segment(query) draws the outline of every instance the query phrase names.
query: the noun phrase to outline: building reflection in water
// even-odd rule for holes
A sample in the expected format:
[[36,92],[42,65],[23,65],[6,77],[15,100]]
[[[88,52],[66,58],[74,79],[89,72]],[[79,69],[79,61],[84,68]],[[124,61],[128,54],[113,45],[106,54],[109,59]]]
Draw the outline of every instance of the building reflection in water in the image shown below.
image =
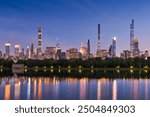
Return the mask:
[[53,92],[55,99],[58,99],[59,94],[59,90],[60,80],[59,82],[58,77],[54,77],[53,82],[52,80],[53,85],[54,89],[53,87]]
[[30,97],[31,87],[31,78],[29,76],[27,86],[27,98],[29,101]]
[[39,78],[38,81],[38,98],[39,100],[42,99],[42,78]]
[[148,97],[148,79],[145,79],[145,98],[147,101]]
[[33,99],[36,99],[37,87],[37,79],[35,77],[33,80]]
[[101,95],[100,93],[101,99],[108,99],[108,98],[110,94],[109,89],[109,87],[110,83],[109,85],[109,80],[105,78],[102,78],[100,79],[101,83],[101,93],[100,91]]
[[5,100],[9,100],[10,98],[10,83],[8,82],[6,82],[5,87],[5,94],[4,98]]
[[22,99],[82,99],[80,100],[89,99],[99,99],[97,100],[106,99],[111,99],[115,100],[120,99],[150,99],[149,95],[150,91],[149,89],[150,81],[148,78],[142,79],[128,78],[118,79],[104,78],[96,79],[92,79],[85,77],[81,78],[81,79],[77,78],[67,77],[37,77],[39,78],[33,77],[33,78],[22,76],[23,77],[14,76],[12,77],[2,77],[0,80],[0,99],[6,99],[4,100],[15,99],[15,100]]
[[100,100],[101,98],[101,80],[99,78],[97,86],[97,99]]
[[80,79],[80,98],[81,100],[85,100],[86,98],[86,92],[87,94],[86,90],[88,90],[87,87],[88,79],[86,78],[82,78],[84,79]]
[[115,80],[114,79],[113,84],[112,91],[113,89],[112,94],[112,98],[113,100],[117,100],[117,80]]
[[15,87],[14,94],[14,98],[15,100],[19,100],[20,98],[20,82],[17,78],[15,82],[15,86],[14,89]]
[[134,81],[134,93],[133,91],[134,95],[134,99],[137,100],[139,96],[138,97],[138,92],[139,82],[136,78]]

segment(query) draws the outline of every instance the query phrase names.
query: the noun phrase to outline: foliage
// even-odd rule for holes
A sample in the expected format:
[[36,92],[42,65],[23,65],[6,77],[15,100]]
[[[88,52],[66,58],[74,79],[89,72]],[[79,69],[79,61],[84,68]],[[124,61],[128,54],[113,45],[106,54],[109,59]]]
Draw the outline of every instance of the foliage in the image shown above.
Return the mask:
[[[134,68],[144,68],[146,66],[150,67],[150,59],[149,57],[146,61],[144,58],[130,58],[126,59],[116,58],[108,58],[104,59],[98,58],[93,58],[91,59],[84,60],[80,59],[63,60],[62,60],[44,59],[46,60],[30,60],[32,59],[26,60],[20,60],[16,63],[20,64],[24,64],[26,66],[30,68],[32,68],[36,66],[41,67],[46,67],[50,68],[52,65],[55,68],[59,68],[59,67],[63,68],[67,68],[69,65],[72,68],[79,68],[77,67],[82,66],[84,68],[119,68],[130,68],[132,66]],[[0,59],[0,66],[6,67],[7,68],[11,68],[13,63],[13,61],[11,60]]]

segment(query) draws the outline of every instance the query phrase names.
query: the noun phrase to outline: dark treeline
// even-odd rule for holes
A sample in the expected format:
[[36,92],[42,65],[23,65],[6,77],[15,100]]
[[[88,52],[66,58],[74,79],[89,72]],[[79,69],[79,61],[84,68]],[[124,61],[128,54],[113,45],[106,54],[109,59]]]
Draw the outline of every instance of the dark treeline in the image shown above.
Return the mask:
[[[34,70],[27,70],[26,72],[22,73],[18,73],[17,76],[21,76],[34,77],[52,77],[56,76],[62,78],[70,78],[68,77],[75,78],[85,78],[83,77],[92,78],[110,78],[114,79],[121,78],[150,78],[150,71],[145,72],[144,70],[140,71],[135,71],[131,72],[130,70],[121,70],[118,72],[115,70],[93,70],[91,73],[91,70],[82,70],[82,72],[79,72],[79,70],[72,70],[68,72],[68,70],[61,70],[59,73],[56,69],[52,72],[49,70],[43,71],[45,70],[39,70],[37,71],[33,69]],[[2,70],[4,71],[0,72],[0,78],[3,77],[9,77],[14,76],[14,72],[13,74],[11,70]]]
[[[63,68],[67,68],[69,66],[73,68],[79,68],[77,67],[82,66],[84,68],[92,68],[90,67],[97,68],[115,68],[119,66],[121,68],[130,68],[132,65],[135,68],[144,68],[145,66],[150,67],[150,59],[149,57],[146,61],[144,58],[131,58],[127,59],[115,58],[107,58],[103,60],[104,59],[98,58],[94,58],[86,60],[79,59],[63,60],[55,60],[51,59],[39,60],[20,60],[16,63],[21,64],[23,64],[28,67],[31,68],[36,67],[34,66],[43,67],[48,67],[53,66],[55,68],[59,68],[59,66]],[[0,67],[12,68],[13,61],[12,60],[8,60],[0,59]]]

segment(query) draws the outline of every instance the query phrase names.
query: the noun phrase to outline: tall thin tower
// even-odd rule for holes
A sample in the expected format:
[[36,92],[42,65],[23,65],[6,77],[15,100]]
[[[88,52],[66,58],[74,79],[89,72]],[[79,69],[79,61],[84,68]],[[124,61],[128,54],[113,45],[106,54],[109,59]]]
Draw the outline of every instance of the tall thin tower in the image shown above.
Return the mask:
[[88,38],[87,47],[88,58],[90,58],[90,40]]
[[42,28],[40,27],[38,27],[38,50],[41,54],[42,50]]
[[113,42],[112,46],[113,48],[112,53],[112,57],[116,57],[116,37],[113,37]]
[[130,47],[131,57],[133,57],[134,45],[134,20],[132,18],[132,21],[130,25]]
[[100,52],[100,24],[98,24],[98,50],[96,51]]

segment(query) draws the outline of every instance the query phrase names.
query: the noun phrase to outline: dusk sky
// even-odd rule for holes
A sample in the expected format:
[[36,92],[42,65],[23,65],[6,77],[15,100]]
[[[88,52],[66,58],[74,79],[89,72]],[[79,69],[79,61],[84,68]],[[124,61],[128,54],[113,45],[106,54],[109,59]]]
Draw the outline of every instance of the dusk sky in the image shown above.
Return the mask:
[[68,48],[74,47],[79,48],[82,41],[85,45],[88,39],[92,40],[91,41],[91,49],[94,54],[97,48],[97,24],[100,23],[101,25],[101,48],[108,50],[110,45],[112,42],[112,37],[115,36],[117,37],[117,54],[119,55],[120,52],[125,49],[129,49],[130,36],[130,32],[129,27],[131,22],[131,18],[135,20],[135,35],[139,40],[139,44],[140,50],[145,51],[145,49],[150,49],[150,4],[150,0],[0,0],[0,50],[4,51],[4,43],[10,41],[14,46],[14,43],[20,43],[23,48],[33,43],[37,46],[37,27],[42,25],[43,33],[43,49],[44,51],[46,46],[55,46],[57,37],[58,35],[60,46],[64,51]]

